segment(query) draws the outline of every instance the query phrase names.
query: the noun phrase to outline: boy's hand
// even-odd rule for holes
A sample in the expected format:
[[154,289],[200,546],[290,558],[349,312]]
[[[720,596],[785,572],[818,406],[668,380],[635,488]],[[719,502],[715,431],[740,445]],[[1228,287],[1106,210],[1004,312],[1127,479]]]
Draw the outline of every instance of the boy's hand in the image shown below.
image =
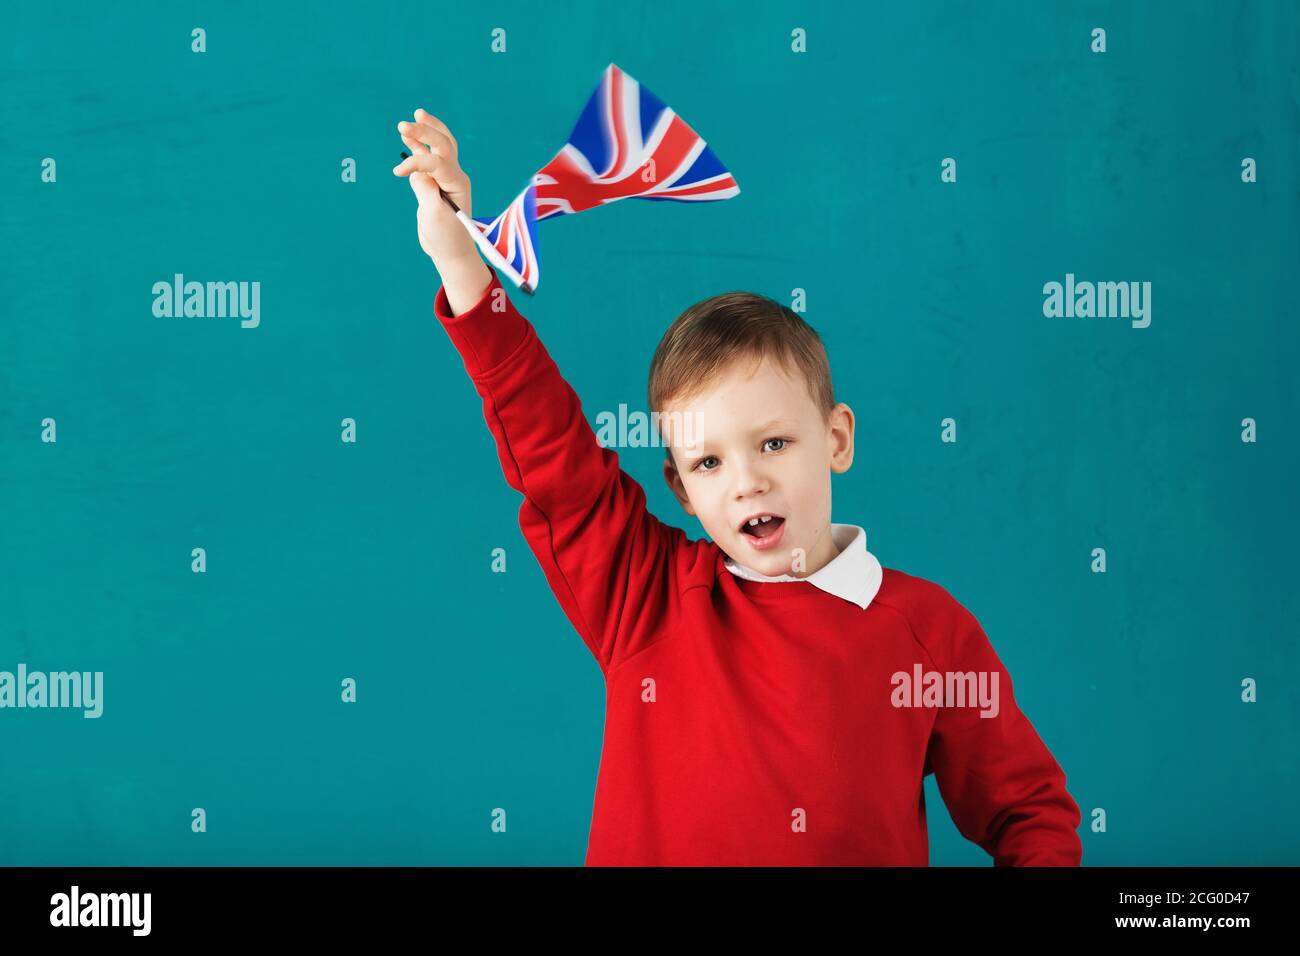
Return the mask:
[[413,154],[392,169],[395,175],[406,176],[418,199],[417,218],[418,236],[422,248],[433,260],[440,273],[443,269],[478,257],[477,247],[451,208],[440,196],[440,187],[467,216],[472,215],[470,179],[459,166],[457,143],[445,124],[422,109],[416,109],[413,122],[398,122],[399,135]]

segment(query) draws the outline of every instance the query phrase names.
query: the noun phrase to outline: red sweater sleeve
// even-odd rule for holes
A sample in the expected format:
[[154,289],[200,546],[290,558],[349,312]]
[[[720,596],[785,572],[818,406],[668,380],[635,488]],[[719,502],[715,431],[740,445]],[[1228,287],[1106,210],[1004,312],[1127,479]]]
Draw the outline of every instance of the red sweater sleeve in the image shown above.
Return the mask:
[[520,508],[520,527],[565,613],[605,673],[664,634],[663,617],[675,611],[677,598],[674,573],[688,549],[683,530],[660,523],[647,509],[642,487],[620,468],[616,452],[601,446],[583,413],[579,398],[562,376],[531,325],[516,309],[494,271],[489,287],[472,309],[453,317],[444,287],[436,294],[435,313],[460,355],[483,404],[486,421],[494,437],[506,482],[525,496]]
[[960,833],[990,853],[996,866],[1079,866],[1083,852],[1078,830],[1082,814],[1067,790],[1065,774],[1015,701],[1010,677],[973,614],[937,585],[942,596],[938,609],[929,614],[923,639],[939,667],[951,672],[997,675],[998,716],[982,718],[979,706],[939,707],[927,755],[927,766],[933,769],[941,795]]

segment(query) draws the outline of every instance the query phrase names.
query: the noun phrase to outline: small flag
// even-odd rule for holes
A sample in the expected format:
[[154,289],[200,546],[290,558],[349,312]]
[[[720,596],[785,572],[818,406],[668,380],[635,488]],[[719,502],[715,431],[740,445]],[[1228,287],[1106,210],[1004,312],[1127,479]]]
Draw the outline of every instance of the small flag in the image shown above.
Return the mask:
[[499,216],[490,219],[474,217],[470,232],[490,262],[530,295],[537,287],[540,273],[537,248],[537,223],[553,217],[575,213],[626,198],[684,202],[703,202],[727,199],[739,193],[738,183],[700,136],[680,116],[612,62],[585,106],[565,145]]

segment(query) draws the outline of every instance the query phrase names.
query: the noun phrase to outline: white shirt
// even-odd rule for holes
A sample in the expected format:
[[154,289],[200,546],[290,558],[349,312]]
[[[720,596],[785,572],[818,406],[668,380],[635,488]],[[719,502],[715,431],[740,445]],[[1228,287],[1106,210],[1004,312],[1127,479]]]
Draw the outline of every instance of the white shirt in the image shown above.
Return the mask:
[[832,541],[840,553],[813,574],[801,578],[786,574],[771,576],[761,574],[726,557],[725,565],[730,572],[745,579],[764,582],[791,582],[804,581],[832,594],[856,604],[865,610],[879,591],[883,580],[882,568],[876,557],[866,550],[866,531],[860,526],[831,523]]

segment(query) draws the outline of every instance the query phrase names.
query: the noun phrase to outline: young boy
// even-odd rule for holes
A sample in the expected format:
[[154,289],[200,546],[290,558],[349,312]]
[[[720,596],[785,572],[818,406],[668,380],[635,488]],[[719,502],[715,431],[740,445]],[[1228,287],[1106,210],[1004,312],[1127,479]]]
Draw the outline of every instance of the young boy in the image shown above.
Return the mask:
[[606,722],[586,865],[929,865],[923,778],[930,771],[959,830],[1003,865],[1079,865],[1081,812],[1067,791],[1064,774],[1013,699],[1010,679],[974,616],[939,585],[880,565],[866,549],[862,527],[831,522],[831,472],[845,473],[853,460],[854,413],[834,400],[826,353],[816,333],[791,311],[762,296],[731,292],[694,305],[671,325],[653,357],[648,394],[670,445],[664,476],[688,514],[696,515],[712,540],[694,540],[647,512],[643,490],[597,440],[573,391],[439,192],[470,214],[470,186],[446,124],[421,109],[398,129],[413,154],[393,170],[408,178],[418,198],[418,235],[443,281],[434,308],[481,398],[508,484],[523,494],[520,525],[564,611],[599,664],[607,687]]

